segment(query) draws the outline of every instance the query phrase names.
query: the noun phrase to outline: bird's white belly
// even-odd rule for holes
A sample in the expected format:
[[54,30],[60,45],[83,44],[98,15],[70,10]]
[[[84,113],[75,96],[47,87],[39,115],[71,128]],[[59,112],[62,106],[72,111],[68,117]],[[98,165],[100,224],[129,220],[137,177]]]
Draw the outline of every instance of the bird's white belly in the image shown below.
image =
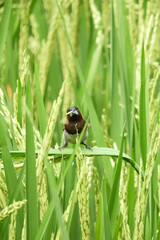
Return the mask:
[[[76,140],[77,134],[73,134],[73,135],[68,133],[65,129],[63,132],[63,135],[65,142],[69,143],[67,142],[69,142],[73,144],[77,143],[76,142]],[[82,137],[81,142],[83,142],[86,138],[88,135],[88,128],[87,128],[84,133]],[[78,135],[79,137],[79,134]]]

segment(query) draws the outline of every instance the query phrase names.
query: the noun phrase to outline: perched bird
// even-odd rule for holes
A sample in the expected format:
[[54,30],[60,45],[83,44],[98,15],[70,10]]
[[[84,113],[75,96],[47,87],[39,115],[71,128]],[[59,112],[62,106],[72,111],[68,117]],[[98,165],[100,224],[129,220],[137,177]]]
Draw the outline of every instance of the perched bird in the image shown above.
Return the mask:
[[[78,133],[80,135],[86,122],[83,118],[83,117],[78,107],[74,106],[69,108],[68,108],[66,113],[67,117],[66,122],[64,126],[63,131],[64,145],[59,147],[59,149],[61,149],[67,146],[69,142],[73,144],[77,143],[76,142],[76,138]],[[86,148],[91,149],[84,141],[87,138],[88,134],[88,128],[90,124],[88,124],[84,132],[81,140],[81,144],[83,144]]]

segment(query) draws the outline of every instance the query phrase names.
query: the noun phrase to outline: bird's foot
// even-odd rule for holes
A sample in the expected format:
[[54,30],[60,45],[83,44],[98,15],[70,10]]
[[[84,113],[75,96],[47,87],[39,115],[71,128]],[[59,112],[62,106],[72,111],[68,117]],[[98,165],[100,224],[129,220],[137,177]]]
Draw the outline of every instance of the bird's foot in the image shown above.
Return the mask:
[[92,148],[85,143],[83,142],[80,143],[83,144],[86,148],[87,149],[88,149],[92,150]]
[[67,147],[68,144],[66,142],[63,146],[59,146],[58,149],[60,149],[60,150],[66,147]]

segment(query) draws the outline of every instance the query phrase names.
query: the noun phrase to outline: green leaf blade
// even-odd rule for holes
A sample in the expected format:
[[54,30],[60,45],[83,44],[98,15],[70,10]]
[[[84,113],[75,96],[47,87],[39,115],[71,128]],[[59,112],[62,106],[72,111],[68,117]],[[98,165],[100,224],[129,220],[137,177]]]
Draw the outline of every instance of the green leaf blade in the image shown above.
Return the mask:
[[[38,229],[38,210],[37,191],[36,168],[36,156],[35,152],[34,139],[33,126],[29,116],[27,112],[26,114],[26,188],[27,208],[27,239],[35,239],[36,234]],[[30,81],[28,81],[27,89],[26,102],[27,109],[28,109],[30,114],[32,113],[31,86]]]
[[43,99],[40,86],[39,78],[39,74],[37,62],[35,60],[35,73],[36,89],[37,100],[38,106],[38,113],[39,117],[40,131],[42,137],[42,139],[45,133],[47,121],[46,120],[46,115]]
[[2,58],[2,54],[4,49],[5,43],[7,36],[8,29],[9,25],[10,16],[12,7],[12,0],[8,0],[10,1],[5,1],[3,15],[2,14],[2,19],[0,23],[0,31],[1,35],[0,40],[0,66],[1,64]]
[[6,182],[8,190],[9,197],[11,198],[12,194],[13,194],[13,190],[15,186],[16,182],[16,175],[13,164],[12,160],[7,144],[3,125],[3,121],[4,121],[1,114],[0,115],[0,141],[2,149],[2,151],[1,156],[3,161],[5,173],[6,178]]
[[143,162],[144,168],[146,164],[146,160],[148,149],[148,138],[147,119],[148,118],[147,113],[147,88],[145,68],[145,57],[144,46],[144,42],[142,48],[141,65],[141,81],[140,98],[140,143],[141,151]]
[[121,168],[122,164],[123,150],[124,134],[124,129],[123,132],[121,140],[121,147],[120,152],[118,158],[118,163],[116,167],[115,176],[114,174],[114,179],[110,196],[109,203],[109,211],[110,215],[111,223],[112,228],[116,227],[115,221],[116,222],[117,213],[119,206],[119,198],[118,194],[120,181]]

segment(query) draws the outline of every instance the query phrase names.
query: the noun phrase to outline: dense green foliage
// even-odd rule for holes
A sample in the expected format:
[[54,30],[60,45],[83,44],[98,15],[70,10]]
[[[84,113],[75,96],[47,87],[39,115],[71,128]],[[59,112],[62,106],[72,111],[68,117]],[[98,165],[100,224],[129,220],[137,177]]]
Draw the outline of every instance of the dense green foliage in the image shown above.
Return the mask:
[[[159,0],[130,1],[124,0],[36,0],[0,0],[0,7],[0,182],[0,239],[110,239],[160,239],[160,233],[160,126],[160,37],[159,33],[160,23],[160,5]],[[57,150],[58,146],[62,144],[62,133],[66,115],[66,109],[73,105],[78,106],[86,120],[91,124],[87,142],[94,150],[81,149],[77,138],[77,145],[69,145],[69,149]]]

